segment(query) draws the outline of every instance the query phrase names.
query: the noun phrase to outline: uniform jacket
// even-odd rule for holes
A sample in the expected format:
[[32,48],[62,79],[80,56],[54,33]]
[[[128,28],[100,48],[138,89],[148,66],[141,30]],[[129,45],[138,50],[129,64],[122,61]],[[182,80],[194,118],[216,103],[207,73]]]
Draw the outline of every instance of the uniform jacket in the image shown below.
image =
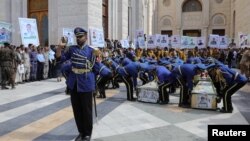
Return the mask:
[[95,60],[96,56],[93,53],[94,51],[95,50],[87,45],[82,46],[84,47],[80,47],[76,45],[75,45],[68,48],[61,57],[61,61],[63,62],[67,60],[70,60],[72,64],[71,63],[71,68],[82,69],[86,69],[91,71],[85,73],[79,74],[77,74],[72,71],[70,71],[66,82],[67,85],[70,90],[73,90],[75,85],[76,85],[77,89],[77,92],[93,92],[95,89],[96,82],[95,79],[95,73],[92,71],[99,71],[98,69],[100,64],[96,63]]

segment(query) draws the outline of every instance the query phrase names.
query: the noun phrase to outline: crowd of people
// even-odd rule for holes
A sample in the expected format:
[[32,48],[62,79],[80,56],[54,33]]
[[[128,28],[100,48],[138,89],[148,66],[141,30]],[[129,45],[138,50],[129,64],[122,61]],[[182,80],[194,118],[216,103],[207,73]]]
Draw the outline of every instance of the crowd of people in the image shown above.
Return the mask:
[[[12,45],[8,43],[6,43],[3,45],[5,46],[0,48],[0,64],[1,68],[0,70],[1,76],[0,74],[1,89],[14,89],[16,85],[21,84],[27,83],[28,82],[39,81],[51,78],[57,78],[57,81],[60,82],[62,77],[61,68],[62,63],[61,63],[60,59],[56,57],[56,45],[46,46],[43,47],[39,46],[37,47],[31,44],[28,45],[28,47],[24,47],[23,45],[17,46]],[[7,87],[10,85],[12,87]]]

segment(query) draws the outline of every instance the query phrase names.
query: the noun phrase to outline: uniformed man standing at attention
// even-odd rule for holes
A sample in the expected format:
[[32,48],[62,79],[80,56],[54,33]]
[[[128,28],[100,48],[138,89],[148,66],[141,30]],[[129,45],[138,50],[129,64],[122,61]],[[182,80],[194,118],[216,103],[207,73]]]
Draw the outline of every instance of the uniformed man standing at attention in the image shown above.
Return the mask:
[[[77,41],[77,45],[73,45],[66,49],[63,55],[61,55],[61,61],[70,60],[72,64],[71,65],[71,71],[67,71],[69,72],[66,82],[67,86],[70,90],[71,94],[71,101],[75,120],[79,133],[75,140],[76,141],[90,141],[93,126],[92,107],[92,102],[93,92],[95,91],[96,85],[95,77],[96,77],[94,72],[99,71],[98,68],[100,68],[96,62],[101,61],[96,56],[96,50],[88,45],[87,44],[88,34],[87,36],[87,31],[78,27],[74,29],[74,33]],[[60,56],[61,50],[60,46],[57,50],[58,56]]]

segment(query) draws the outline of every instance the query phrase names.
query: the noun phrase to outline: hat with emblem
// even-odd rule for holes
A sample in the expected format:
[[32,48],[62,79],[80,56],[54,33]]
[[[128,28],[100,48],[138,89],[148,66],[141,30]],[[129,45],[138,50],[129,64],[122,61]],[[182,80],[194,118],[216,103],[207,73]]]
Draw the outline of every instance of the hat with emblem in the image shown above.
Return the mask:
[[84,29],[79,27],[76,27],[74,30],[75,37],[76,36],[81,36],[87,33],[88,32]]

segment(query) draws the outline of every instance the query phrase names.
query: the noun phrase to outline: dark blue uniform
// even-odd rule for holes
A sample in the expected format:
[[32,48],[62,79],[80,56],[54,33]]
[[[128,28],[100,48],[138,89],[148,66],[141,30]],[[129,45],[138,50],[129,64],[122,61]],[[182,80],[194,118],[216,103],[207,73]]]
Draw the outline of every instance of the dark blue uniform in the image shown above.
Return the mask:
[[232,102],[231,100],[231,96],[241,88],[247,83],[247,78],[243,75],[231,69],[224,65],[219,65],[218,64],[217,69],[219,69],[219,73],[215,74],[218,75],[222,75],[222,78],[223,76],[225,82],[221,82],[226,84],[223,86],[221,86],[221,95],[223,99],[223,106],[221,110],[220,111],[224,113],[231,113],[233,110]]
[[68,48],[65,52],[61,57],[61,61],[66,60],[71,60],[71,71],[69,71],[66,83],[71,92],[71,101],[75,119],[78,130],[80,134],[76,139],[81,139],[90,140],[91,135],[93,126],[92,107],[92,101],[93,93],[96,88],[96,80],[95,82],[96,77],[94,71],[100,71],[99,68],[100,64],[96,63],[96,57],[94,49],[85,44],[87,39],[87,31],[81,28],[75,28],[74,32],[77,39],[78,45],[74,45]]
[[109,60],[112,62],[112,66],[111,64],[113,70],[117,73],[117,75],[121,76],[122,79],[126,86],[127,90],[127,100],[132,101],[136,100],[135,99],[134,97],[133,99],[133,79],[137,78],[138,76],[139,68],[139,64],[136,62],[131,62],[125,66],[122,67],[117,64],[117,63],[112,60]]
[[191,92],[193,88],[193,79],[195,75],[197,75],[198,70],[201,70],[206,69],[205,65],[201,64],[184,64],[182,65],[176,66],[172,72],[174,76],[177,80],[181,86],[180,94],[180,98],[179,105],[181,107],[190,107],[190,103],[188,102]]
[[99,98],[106,98],[105,87],[106,83],[112,78],[112,73],[110,69],[108,67],[101,63],[97,63],[100,64],[97,66],[99,66],[98,70],[100,71],[97,71],[99,75],[98,79],[97,80],[97,84],[98,90],[100,95]]
[[156,69],[156,75],[158,80],[158,84],[159,98],[159,103],[162,104],[167,104],[169,101],[169,95],[167,91],[167,89],[173,81],[171,72],[165,67],[163,66],[157,66]]

